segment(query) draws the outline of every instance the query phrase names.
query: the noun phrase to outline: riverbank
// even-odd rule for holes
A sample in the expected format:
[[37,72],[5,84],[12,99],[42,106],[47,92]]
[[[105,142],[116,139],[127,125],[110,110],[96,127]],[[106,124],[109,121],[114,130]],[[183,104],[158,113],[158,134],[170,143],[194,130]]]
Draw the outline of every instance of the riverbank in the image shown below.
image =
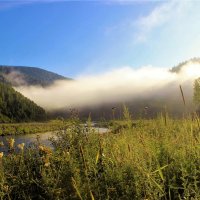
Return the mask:
[[62,130],[66,127],[68,123],[60,120],[53,120],[51,121],[50,121],[42,123],[35,122],[29,123],[14,123],[0,124],[0,136],[13,135],[21,135],[38,133],[45,132],[60,130]]

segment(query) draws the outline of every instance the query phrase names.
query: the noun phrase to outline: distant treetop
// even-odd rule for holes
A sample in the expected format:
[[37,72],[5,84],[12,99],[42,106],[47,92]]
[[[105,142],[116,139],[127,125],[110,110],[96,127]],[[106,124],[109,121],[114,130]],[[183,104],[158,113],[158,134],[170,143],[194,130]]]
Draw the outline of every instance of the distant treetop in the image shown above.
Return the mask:
[[180,63],[176,66],[175,66],[169,71],[177,73],[180,72],[181,68],[185,65],[190,62],[199,63],[200,65],[200,58],[199,57],[195,57],[191,59]]

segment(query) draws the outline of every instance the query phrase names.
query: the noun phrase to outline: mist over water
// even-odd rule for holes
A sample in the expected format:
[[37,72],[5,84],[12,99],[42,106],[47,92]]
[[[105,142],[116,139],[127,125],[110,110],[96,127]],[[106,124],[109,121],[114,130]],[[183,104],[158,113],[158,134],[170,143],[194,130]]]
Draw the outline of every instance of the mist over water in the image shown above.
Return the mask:
[[177,99],[181,101],[179,86],[180,84],[182,86],[186,99],[191,101],[193,93],[193,83],[196,78],[200,77],[200,64],[193,62],[189,62],[184,65],[178,73],[172,72],[168,69],[149,66],[138,69],[134,69],[130,67],[125,67],[107,72],[103,74],[91,76],[85,76],[73,81],[57,81],[49,87],[27,86],[16,87],[15,89],[47,110],[53,110],[65,108],[81,108],[87,106],[96,106],[109,103],[118,103],[131,100],[132,101],[140,99],[157,98],[165,98],[173,100]]

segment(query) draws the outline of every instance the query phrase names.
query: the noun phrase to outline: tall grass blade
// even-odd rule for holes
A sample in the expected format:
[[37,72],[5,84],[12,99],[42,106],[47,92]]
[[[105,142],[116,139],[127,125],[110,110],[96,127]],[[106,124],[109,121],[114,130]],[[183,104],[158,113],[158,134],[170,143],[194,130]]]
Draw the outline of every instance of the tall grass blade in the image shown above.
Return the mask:
[[83,198],[82,198],[76,183],[75,179],[72,177],[72,182],[74,189],[75,189],[78,196],[81,200],[83,200]]
[[158,169],[151,173],[155,173],[158,172],[162,180],[163,181],[164,181],[164,177],[162,171],[162,170],[168,166],[169,165],[166,165],[162,167],[158,166]]
[[183,90],[181,85],[179,86],[180,88],[181,93],[184,106],[186,106],[185,98],[184,95]]
[[91,200],[95,200],[95,199],[91,191],[90,192]]
[[99,159],[99,154],[100,156],[99,149],[96,156],[95,164],[97,164]]

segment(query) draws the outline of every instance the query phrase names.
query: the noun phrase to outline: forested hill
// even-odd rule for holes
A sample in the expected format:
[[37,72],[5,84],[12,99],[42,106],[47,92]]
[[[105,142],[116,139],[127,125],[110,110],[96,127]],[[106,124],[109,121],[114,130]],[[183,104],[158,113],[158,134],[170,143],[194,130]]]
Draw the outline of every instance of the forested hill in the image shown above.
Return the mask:
[[54,81],[61,80],[70,80],[72,79],[68,78],[65,77],[52,72],[46,71],[46,70],[34,67],[28,67],[14,66],[10,66],[0,65],[0,82],[5,82],[9,83],[13,86],[30,85],[35,85],[46,86],[51,85]]
[[38,85],[43,87],[48,86],[52,84],[58,80],[72,80],[63,76],[38,68],[32,67],[10,66],[0,65],[0,123],[5,122],[15,122],[36,121],[40,121],[46,118],[45,110],[37,105],[32,101],[25,97],[21,94],[13,89],[12,86],[33,85]]
[[44,109],[38,106],[33,102],[16,91],[9,85],[4,83],[0,83],[0,123],[5,122],[16,122],[35,121],[44,120],[46,116]]

